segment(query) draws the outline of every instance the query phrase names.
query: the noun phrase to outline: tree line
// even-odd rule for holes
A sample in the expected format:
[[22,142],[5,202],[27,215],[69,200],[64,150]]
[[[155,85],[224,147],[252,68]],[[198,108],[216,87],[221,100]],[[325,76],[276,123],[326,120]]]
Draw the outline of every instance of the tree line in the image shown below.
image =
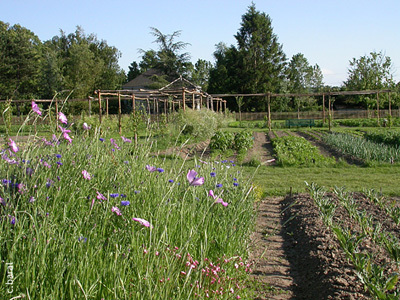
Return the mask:
[[[86,98],[93,95],[94,89],[120,89],[123,84],[150,69],[155,68],[161,70],[160,74],[153,77],[153,88],[159,88],[181,75],[211,94],[216,93],[308,93],[335,90],[399,89],[399,84],[393,81],[393,65],[390,58],[380,52],[374,52],[349,62],[348,79],[339,87],[331,87],[324,84],[321,70],[318,64],[311,65],[302,53],[297,53],[288,60],[273,30],[271,18],[266,13],[258,11],[253,2],[242,17],[239,30],[235,35],[236,45],[227,45],[221,42],[216,45],[213,63],[200,58],[194,65],[190,60],[190,54],[184,51],[189,44],[178,40],[181,31],[176,31],[171,34],[164,34],[159,29],[152,27],[150,33],[154,36],[158,49],[141,50],[141,62],[132,61],[127,75],[118,63],[121,53],[116,47],[108,45],[106,41],[100,40],[93,34],[87,35],[79,25],[73,33],[67,34],[62,31],[51,39],[43,42],[30,30],[17,24],[12,26],[0,20],[0,99],[50,99],[57,95],[67,94],[73,98]],[[280,97],[273,100],[272,109],[276,111],[311,110],[321,108],[320,100],[310,97]],[[265,111],[265,100],[258,98],[248,98],[244,101],[228,101],[228,109],[238,110],[240,104],[242,111]],[[374,99],[363,96],[341,99],[348,104],[367,106],[373,109]],[[391,99],[395,108],[400,102],[396,93]],[[384,99],[380,102],[385,105]]]

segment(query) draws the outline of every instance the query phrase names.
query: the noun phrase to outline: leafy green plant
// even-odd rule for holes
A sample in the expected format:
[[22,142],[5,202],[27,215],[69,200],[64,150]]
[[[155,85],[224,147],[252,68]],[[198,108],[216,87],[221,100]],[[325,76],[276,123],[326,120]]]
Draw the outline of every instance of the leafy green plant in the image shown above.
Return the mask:
[[325,166],[334,165],[336,162],[334,158],[326,157],[319,153],[318,148],[312,145],[306,140],[303,137],[287,136],[273,138],[271,141],[278,159],[278,163],[282,166]]
[[229,149],[233,148],[235,136],[234,133],[225,131],[217,131],[212,137],[210,143],[210,148],[213,150],[218,150],[225,151]]
[[254,139],[251,131],[241,131],[237,133],[236,133],[234,137],[234,148],[239,152],[245,152],[253,146]]

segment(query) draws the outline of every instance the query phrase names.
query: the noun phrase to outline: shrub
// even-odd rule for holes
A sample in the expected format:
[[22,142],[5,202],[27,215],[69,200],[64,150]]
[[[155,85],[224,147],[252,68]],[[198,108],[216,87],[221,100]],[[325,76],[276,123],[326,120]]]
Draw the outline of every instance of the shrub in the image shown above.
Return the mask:
[[172,116],[172,120],[173,126],[175,130],[184,134],[193,136],[193,137],[201,139],[206,139],[211,138],[214,132],[218,129],[220,121],[219,119],[224,117],[212,111],[206,109],[198,110],[191,110],[189,109],[185,111],[180,111],[176,113]]

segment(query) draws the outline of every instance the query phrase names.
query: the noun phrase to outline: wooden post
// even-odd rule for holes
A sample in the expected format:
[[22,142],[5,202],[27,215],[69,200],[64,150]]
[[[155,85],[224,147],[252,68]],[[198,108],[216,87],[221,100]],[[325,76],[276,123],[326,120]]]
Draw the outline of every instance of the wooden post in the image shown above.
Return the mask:
[[379,92],[377,92],[376,96],[377,94],[377,117],[378,127],[380,123],[380,116],[379,101]]
[[157,119],[157,123],[159,123],[159,100],[157,97],[156,105],[156,109]]
[[271,126],[271,117],[270,102],[270,93],[268,93],[267,98],[267,102],[268,118],[268,126],[270,133],[272,129]]
[[203,97],[201,94],[200,97],[200,111],[202,108]]
[[183,109],[185,112],[185,88],[182,88],[182,97]]
[[330,95],[328,95],[328,110],[329,126],[329,131],[331,131],[331,120],[332,122],[331,118],[332,120],[331,111],[331,102]]
[[226,102],[227,102],[225,99],[224,104],[224,112],[226,116],[226,104],[227,106]]
[[135,96],[136,95],[132,94],[132,113],[135,118]]
[[150,105],[149,101],[150,103],[148,96],[146,99],[147,105],[147,109],[149,117],[150,115]]
[[391,117],[392,116],[391,109],[391,96],[390,98],[391,94],[391,91],[390,93],[389,91],[388,96],[389,100],[388,98],[389,104],[389,116]]
[[193,92],[192,97],[192,110],[195,110],[195,95]]
[[213,98],[214,97],[210,96],[210,106],[212,111],[214,111],[213,104]]
[[121,104],[121,96],[119,91],[118,93],[118,120],[119,134],[122,134],[121,115],[122,117]]
[[108,118],[109,112],[109,98],[106,98],[106,115]]
[[325,94],[323,94],[323,123],[324,125],[326,120],[325,117]]
[[102,123],[102,114],[101,99],[101,94],[100,90],[98,90],[98,94],[99,108],[99,122],[101,126]]
[[207,97],[206,100],[207,109],[210,109],[210,105],[209,104],[210,97]]
[[153,99],[153,115],[156,114],[156,102],[154,96]]

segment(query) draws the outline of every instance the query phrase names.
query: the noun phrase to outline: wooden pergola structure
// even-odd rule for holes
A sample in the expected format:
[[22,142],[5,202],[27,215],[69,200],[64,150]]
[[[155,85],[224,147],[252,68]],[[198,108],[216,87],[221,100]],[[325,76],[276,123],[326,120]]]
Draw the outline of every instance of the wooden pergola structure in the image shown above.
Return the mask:
[[99,122],[102,123],[102,101],[105,100],[105,111],[108,116],[108,105],[110,100],[114,99],[118,100],[118,109],[119,131],[121,134],[121,121],[122,109],[121,100],[128,100],[132,101],[132,113],[135,114],[137,110],[137,101],[140,101],[149,115],[152,112],[157,115],[164,113],[168,117],[168,112],[173,111],[177,108],[184,111],[188,108],[195,109],[202,109],[203,107],[218,112],[226,111],[226,101],[220,97],[213,97],[200,89],[189,81],[180,76],[180,77],[160,89],[154,90],[141,89],[137,90],[96,90],[95,92],[99,106]]
[[260,97],[264,98],[267,104],[267,108],[268,126],[271,131],[271,118],[270,103],[272,97],[318,97],[322,96],[323,104],[323,122],[325,123],[326,116],[325,101],[325,97],[328,97],[328,116],[333,116],[333,109],[331,100],[331,96],[345,95],[349,96],[360,95],[376,95],[378,122],[379,120],[379,94],[385,93],[389,93],[389,115],[391,115],[391,106],[390,95],[393,90],[386,89],[384,90],[376,90],[354,91],[341,91],[329,92],[307,93],[290,93],[286,94],[270,93],[240,94],[212,94],[211,97],[219,97],[217,98],[226,97]]

